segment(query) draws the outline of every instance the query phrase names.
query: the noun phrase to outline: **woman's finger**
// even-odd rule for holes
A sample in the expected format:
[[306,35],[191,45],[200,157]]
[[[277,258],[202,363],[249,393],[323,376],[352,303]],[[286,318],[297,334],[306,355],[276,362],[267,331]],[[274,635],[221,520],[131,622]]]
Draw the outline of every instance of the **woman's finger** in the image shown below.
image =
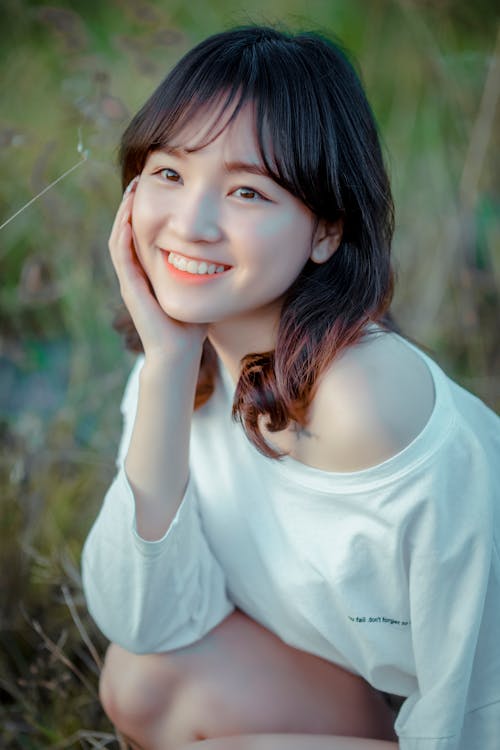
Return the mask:
[[147,284],[146,277],[141,264],[138,258],[134,247],[132,229],[128,220],[124,217],[117,231],[116,238],[111,249],[111,257],[120,285],[122,294],[128,295],[139,283],[139,288],[143,289]]
[[121,203],[117,211],[110,235],[108,243],[111,252],[112,252],[121,226],[124,219],[128,222],[130,221],[131,211],[133,203],[133,195],[138,184],[139,176],[136,176],[129,184],[124,192]]

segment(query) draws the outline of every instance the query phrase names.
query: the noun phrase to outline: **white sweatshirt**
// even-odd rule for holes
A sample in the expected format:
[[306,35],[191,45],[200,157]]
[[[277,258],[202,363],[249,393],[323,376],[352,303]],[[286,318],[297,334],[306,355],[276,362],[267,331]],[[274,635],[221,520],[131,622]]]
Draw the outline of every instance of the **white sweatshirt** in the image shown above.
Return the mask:
[[135,527],[133,495],[123,468],[137,405],[139,359],[129,379],[122,404],[124,429],[118,457],[118,472],[86,542],[83,555],[83,580],[89,611],[107,638],[138,654],[176,649],[199,639],[237,607],[295,647],[330,660],[363,677],[377,689],[406,697],[395,724],[401,750],[500,750],[500,419],[476,398],[449,379],[435,363],[419,351],[432,373],[435,391],[435,408],[423,432],[399,454],[375,467],[350,473],[335,473],[312,468],[288,457],[277,461],[261,455],[230,416],[234,387],[221,362],[216,391],[207,403],[193,415],[190,448],[190,479],[178,513],[163,539],[151,543],[140,538]]

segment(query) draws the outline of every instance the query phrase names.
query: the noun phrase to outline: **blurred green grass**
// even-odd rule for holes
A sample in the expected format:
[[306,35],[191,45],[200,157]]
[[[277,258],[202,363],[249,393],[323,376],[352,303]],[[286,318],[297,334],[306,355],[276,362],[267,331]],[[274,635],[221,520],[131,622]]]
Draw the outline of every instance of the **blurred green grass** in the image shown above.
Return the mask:
[[183,52],[206,35],[239,22],[276,22],[336,34],[357,58],[384,140],[396,199],[397,227],[394,249],[399,279],[394,311],[405,332],[430,348],[450,374],[497,410],[500,406],[498,326],[499,316],[500,247],[498,99],[500,71],[491,64],[498,47],[499,18],[490,2],[363,0],[245,2],[116,0],[94,4],[77,0],[48,5],[32,0],[3,0],[0,41],[4,57],[0,111],[0,224],[82,157],[77,150],[80,137],[90,158],[0,231],[0,591],[0,746],[7,748],[119,746],[96,700],[98,670],[75,620],[75,611],[101,655],[106,645],[85,613],[78,573],[81,546],[114,471],[114,457],[120,428],[118,405],[130,360],[110,325],[119,296],[107,254],[107,238],[121,191],[115,162],[118,138],[128,119]]

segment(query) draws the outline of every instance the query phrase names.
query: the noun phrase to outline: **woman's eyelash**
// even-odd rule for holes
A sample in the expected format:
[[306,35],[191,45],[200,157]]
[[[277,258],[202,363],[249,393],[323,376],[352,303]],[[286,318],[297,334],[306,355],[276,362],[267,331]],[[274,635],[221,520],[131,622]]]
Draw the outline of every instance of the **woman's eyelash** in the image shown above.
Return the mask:
[[[242,192],[240,193],[248,193],[252,194],[253,198],[257,197],[258,199],[263,200],[268,200],[260,192],[253,188],[245,186],[241,186],[234,191],[234,193]],[[251,201],[251,199],[247,197],[243,199]],[[239,196],[243,198],[243,195]]]
[[180,177],[179,173],[174,170],[170,168],[161,168],[156,171],[155,174],[156,174],[163,177],[164,173],[170,173],[164,177],[166,178],[164,179],[175,181],[176,181],[181,178]]

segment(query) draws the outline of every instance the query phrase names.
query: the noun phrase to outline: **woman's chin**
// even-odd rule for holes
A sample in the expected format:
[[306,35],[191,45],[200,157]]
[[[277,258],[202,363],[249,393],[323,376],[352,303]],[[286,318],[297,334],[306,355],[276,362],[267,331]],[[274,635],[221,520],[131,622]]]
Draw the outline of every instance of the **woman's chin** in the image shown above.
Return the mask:
[[207,320],[207,315],[202,312],[190,311],[176,308],[169,305],[160,305],[169,318],[171,318],[179,322],[190,324],[206,325],[214,321]]

